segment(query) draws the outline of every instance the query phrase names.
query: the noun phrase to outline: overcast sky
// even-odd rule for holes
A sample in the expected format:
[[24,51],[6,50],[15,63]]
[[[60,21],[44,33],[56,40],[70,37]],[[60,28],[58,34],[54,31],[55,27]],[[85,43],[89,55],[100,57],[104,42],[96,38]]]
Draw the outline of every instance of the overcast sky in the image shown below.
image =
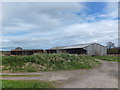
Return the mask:
[[21,47],[25,49],[45,49],[54,47],[59,46],[75,45],[76,44],[91,43],[95,42],[104,45],[106,45],[107,42],[111,41],[117,45],[118,39],[118,9],[117,2],[88,2],[74,2],[76,3],[70,2],[71,3],[65,2],[56,3],[50,2],[44,2],[46,3],[40,2],[5,2],[7,3],[3,3],[3,9],[2,7],[3,15],[3,27],[2,25],[3,30],[2,34],[3,38],[2,37],[3,48],[0,49],[9,50],[13,49],[17,47]]

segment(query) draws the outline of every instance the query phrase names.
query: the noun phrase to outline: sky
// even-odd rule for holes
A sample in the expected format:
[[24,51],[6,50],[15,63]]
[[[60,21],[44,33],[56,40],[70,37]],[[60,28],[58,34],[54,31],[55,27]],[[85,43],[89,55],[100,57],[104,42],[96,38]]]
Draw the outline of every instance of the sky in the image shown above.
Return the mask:
[[2,50],[9,50],[13,49],[17,47],[21,47],[24,49],[46,49],[59,46],[65,46],[78,44],[93,43],[99,43],[103,45],[106,45],[106,43],[111,41],[112,42],[116,44],[114,45],[118,45],[118,3],[116,2],[5,2],[3,3],[2,4],[2,40]]

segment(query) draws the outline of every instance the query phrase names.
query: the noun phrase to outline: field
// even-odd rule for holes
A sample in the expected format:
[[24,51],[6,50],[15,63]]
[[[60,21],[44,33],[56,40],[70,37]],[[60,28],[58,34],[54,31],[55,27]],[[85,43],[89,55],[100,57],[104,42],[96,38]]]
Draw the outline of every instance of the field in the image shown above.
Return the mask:
[[117,56],[96,56],[95,58],[97,59],[110,61],[120,62],[120,58]]
[[95,66],[99,64],[99,62],[94,59],[96,58],[89,56],[83,56],[67,54],[59,53],[61,54],[36,54],[28,56],[3,56],[2,59],[2,71],[5,72],[29,72],[46,71],[52,71],[65,70],[82,69],[87,69]]
[[29,80],[2,80],[2,88],[54,88],[54,85],[53,87],[52,82],[45,82],[41,81]]

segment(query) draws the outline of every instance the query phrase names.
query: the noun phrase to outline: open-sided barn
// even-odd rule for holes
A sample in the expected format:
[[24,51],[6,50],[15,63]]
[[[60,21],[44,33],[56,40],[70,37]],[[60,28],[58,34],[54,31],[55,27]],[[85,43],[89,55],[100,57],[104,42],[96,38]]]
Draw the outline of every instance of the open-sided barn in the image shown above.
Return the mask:
[[11,55],[31,55],[35,53],[44,53],[44,50],[42,49],[15,49],[11,50]]
[[92,56],[96,56],[94,55],[98,56],[102,56],[107,54],[107,50],[106,46],[100,45],[102,44],[94,43],[90,43],[88,44],[81,44],[68,46],[58,47],[53,48],[45,50],[48,52],[46,53],[62,53],[60,52],[64,53],[77,54],[84,54]]

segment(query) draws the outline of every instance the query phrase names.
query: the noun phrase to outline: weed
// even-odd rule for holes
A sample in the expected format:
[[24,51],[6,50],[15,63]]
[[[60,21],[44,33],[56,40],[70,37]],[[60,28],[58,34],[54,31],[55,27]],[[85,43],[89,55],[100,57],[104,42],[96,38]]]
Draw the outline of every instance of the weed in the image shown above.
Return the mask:
[[88,68],[96,66],[96,65],[100,63],[96,61],[95,58],[94,58],[90,56],[82,56],[70,54],[64,53],[60,53],[56,54],[38,54],[27,56],[3,56],[2,60],[2,64],[4,67],[3,66],[3,71],[6,70],[8,70],[12,72],[28,72],[45,71],[49,71],[66,70],[70,70],[84,68]]

